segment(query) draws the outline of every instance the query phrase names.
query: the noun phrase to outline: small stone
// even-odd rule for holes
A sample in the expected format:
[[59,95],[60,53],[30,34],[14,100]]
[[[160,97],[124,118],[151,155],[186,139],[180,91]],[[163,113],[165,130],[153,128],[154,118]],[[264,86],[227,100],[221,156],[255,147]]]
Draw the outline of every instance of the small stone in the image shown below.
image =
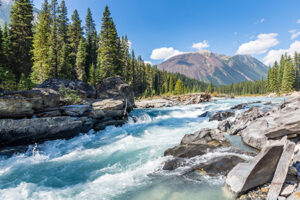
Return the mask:
[[284,186],[282,192],[280,194],[281,196],[286,197],[293,193],[296,187],[296,184],[292,185],[288,185]]

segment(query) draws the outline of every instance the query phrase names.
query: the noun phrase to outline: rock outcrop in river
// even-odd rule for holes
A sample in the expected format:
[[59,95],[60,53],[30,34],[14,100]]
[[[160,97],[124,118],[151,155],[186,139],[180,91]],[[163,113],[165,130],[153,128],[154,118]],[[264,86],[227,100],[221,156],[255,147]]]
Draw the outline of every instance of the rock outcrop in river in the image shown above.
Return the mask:
[[[269,109],[264,108],[252,107],[246,111],[237,115],[234,121],[225,120],[227,115],[223,118],[222,112],[213,114],[215,120],[221,120],[217,129],[204,129],[184,137],[180,145],[166,150],[165,155],[172,155],[173,157],[165,163],[164,170],[173,170],[179,167],[186,166],[188,162],[187,158],[198,156],[216,149],[231,146],[224,136],[226,134],[236,134],[241,136],[243,142],[248,145],[257,149],[261,152],[248,162],[238,156],[217,157],[200,164],[196,164],[183,175],[195,176],[192,174],[198,171],[206,175],[213,176],[217,174],[227,175],[225,186],[240,199],[266,199],[270,200],[285,199],[296,199],[297,195],[299,196],[300,186],[296,189],[300,179],[300,97],[296,97],[280,104]],[[230,109],[245,109],[246,104],[241,104]],[[264,106],[272,105],[269,103]],[[256,104],[261,102],[252,102]],[[233,149],[227,152],[233,152]]]

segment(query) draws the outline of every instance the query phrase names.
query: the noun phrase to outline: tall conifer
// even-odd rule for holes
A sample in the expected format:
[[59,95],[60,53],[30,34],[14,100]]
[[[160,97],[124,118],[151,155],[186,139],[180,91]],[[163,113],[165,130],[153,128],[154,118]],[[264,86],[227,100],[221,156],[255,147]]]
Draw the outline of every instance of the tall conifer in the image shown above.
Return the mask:
[[30,0],[15,0],[11,8],[10,15],[10,25],[9,23],[10,28],[11,50],[11,55],[13,59],[11,59],[12,65],[12,72],[17,76],[18,80],[23,72],[26,76],[30,74],[32,65],[32,57],[33,35],[33,29],[32,31],[33,26],[32,21],[33,23],[33,7]]
[[117,75],[121,75],[122,71],[122,69],[120,59],[121,58],[120,53],[120,43],[114,22],[110,15],[111,15],[108,6],[106,6],[103,14],[101,30],[100,37],[100,46],[98,52],[98,61],[101,67],[101,72],[102,78],[111,77],[109,76]]

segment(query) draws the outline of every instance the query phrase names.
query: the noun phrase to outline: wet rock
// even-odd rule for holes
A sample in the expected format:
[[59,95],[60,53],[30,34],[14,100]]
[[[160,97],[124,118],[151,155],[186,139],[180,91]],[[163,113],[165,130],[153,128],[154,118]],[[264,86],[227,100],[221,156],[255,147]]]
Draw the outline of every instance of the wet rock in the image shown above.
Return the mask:
[[231,128],[231,124],[230,121],[226,120],[225,120],[221,122],[220,122],[218,126],[218,130],[220,130],[222,132],[226,132]]
[[97,98],[100,99],[109,99],[120,100],[124,102],[125,105],[127,101],[127,107],[128,111],[130,111],[135,107],[134,96],[133,90],[131,86],[124,82],[123,81],[120,76],[114,76],[116,77],[112,77],[104,79],[96,88],[97,92]]
[[204,117],[208,117],[209,113],[209,111],[207,111],[203,113],[198,116],[199,118]]
[[126,120],[106,120],[108,121],[104,121],[96,122],[94,126],[94,130],[97,131],[103,130],[108,126],[121,126],[126,123]]
[[175,157],[188,158],[194,157],[194,156],[206,154],[208,150],[210,150],[223,146],[230,146],[229,142],[219,130],[215,129],[203,129],[193,134],[189,134],[185,135],[180,144],[180,145],[174,147],[166,150],[164,154],[166,156],[171,155]]
[[261,103],[261,101],[254,101],[256,102],[242,103],[237,105],[230,108],[233,110],[235,109],[240,110],[246,107],[247,105],[252,104]]
[[47,140],[60,139],[67,139],[75,136],[81,133],[87,132],[87,127],[91,127],[92,120],[78,118],[66,117],[48,117],[44,118],[23,119],[19,120],[5,119],[0,120],[0,147],[10,146],[14,146],[32,144],[36,142],[42,142]]
[[228,156],[223,156],[214,158],[206,162],[193,167],[193,170],[200,172],[206,175],[212,176],[227,175],[228,172],[235,166],[239,163],[242,162],[246,161],[245,160],[237,156],[231,155],[226,155]]
[[37,86],[36,86],[35,90],[40,90],[41,88],[52,89],[56,91],[57,92],[59,92],[59,89],[63,86],[71,90],[75,90],[78,94],[80,96],[83,98],[95,98],[96,94],[96,91],[94,87],[82,81],[78,80],[68,80],[57,78],[52,78],[45,81],[41,84]]
[[17,96],[13,96],[10,95],[6,96],[1,96],[0,99],[0,118],[17,118],[30,117],[32,116],[34,112],[32,103],[31,103],[24,98],[25,97]]
[[255,157],[248,163],[241,163],[236,166],[231,170],[227,176],[226,181],[226,185],[234,194],[239,195],[244,193],[256,187],[264,184],[268,182],[272,179],[283,150],[285,144],[283,140],[275,143],[265,146],[259,154]]
[[273,103],[270,101],[266,102],[262,105],[271,105]]
[[215,113],[210,117],[209,121],[213,121],[215,120],[219,121],[222,121],[230,117],[232,117],[236,114],[234,112],[230,111],[220,111]]
[[180,158],[174,158],[176,159],[171,159],[165,162],[163,169],[164,170],[170,170],[168,171],[176,169],[180,167],[185,166],[186,163],[184,159]]
[[64,106],[59,109],[61,109],[63,114],[70,116],[75,117],[83,116],[85,113],[89,112],[91,108],[89,107],[91,106],[85,105],[71,105],[67,106]]

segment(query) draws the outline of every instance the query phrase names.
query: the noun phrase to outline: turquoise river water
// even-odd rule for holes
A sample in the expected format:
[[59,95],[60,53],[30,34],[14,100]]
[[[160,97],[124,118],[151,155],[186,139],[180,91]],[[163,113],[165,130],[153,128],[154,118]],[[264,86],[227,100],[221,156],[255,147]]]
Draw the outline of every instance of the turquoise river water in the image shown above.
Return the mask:
[[[279,101],[283,99],[257,98],[237,98],[235,99],[220,99],[216,101],[194,105],[155,109],[136,109],[130,115],[136,116],[138,120],[135,124],[131,118],[128,123],[121,127],[108,127],[103,131],[95,132],[91,131],[87,134],[83,134],[69,140],[58,140],[30,146],[28,152],[16,154],[10,158],[0,157],[0,200],[38,199],[61,200],[59,199],[90,200],[96,199],[101,200],[205,200],[230,199],[230,195],[223,189],[224,177],[217,177],[213,178],[206,176],[193,180],[180,176],[181,168],[171,172],[162,170],[163,164],[168,158],[163,156],[163,152],[168,148],[179,144],[185,134],[192,133],[202,128],[217,127],[218,122],[209,122],[207,118],[197,117],[206,111],[212,112],[229,109],[233,105],[245,102],[258,101]],[[227,136],[233,145],[245,149],[249,149],[242,144],[239,136]],[[198,161],[202,162],[223,152],[214,152],[196,158],[190,162]],[[263,104],[253,104],[259,107]]]

